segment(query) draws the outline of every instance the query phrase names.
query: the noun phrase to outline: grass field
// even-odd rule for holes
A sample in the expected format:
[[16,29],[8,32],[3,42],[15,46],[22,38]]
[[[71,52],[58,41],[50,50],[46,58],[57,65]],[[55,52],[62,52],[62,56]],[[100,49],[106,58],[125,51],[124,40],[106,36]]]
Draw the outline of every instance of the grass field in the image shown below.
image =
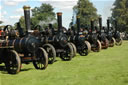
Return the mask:
[[[53,64],[54,65],[49,65],[47,69],[45,70],[36,70],[33,66],[32,64],[27,65],[23,65],[22,70],[19,74],[15,75],[11,75],[6,73],[5,71],[1,71],[0,74],[0,85],[128,85],[128,45],[128,41],[124,41],[122,46],[116,46],[112,48],[108,48],[107,50],[102,50],[101,52],[97,53],[92,52],[87,56],[80,56],[78,55],[69,62],[61,61],[60,58],[57,58],[58,61]],[[1,64],[0,66],[2,66]]]

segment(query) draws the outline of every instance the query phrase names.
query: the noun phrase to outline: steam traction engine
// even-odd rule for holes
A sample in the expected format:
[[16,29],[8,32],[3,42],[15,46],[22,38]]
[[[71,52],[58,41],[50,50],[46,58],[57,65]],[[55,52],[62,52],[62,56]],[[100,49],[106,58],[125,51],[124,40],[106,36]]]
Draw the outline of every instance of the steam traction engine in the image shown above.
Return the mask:
[[91,46],[91,50],[95,52],[99,52],[101,49],[102,48],[101,43],[98,39],[98,34],[97,36],[96,29],[94,27],[94,21],[91,21],[91,31],[89,31],[89,35],[88,40],[90,42]]
[[58,27],[58,31],[55,31],[51,24],[50,24],[49,28],[50,32],[47,33],[45,30],[45,33],[42,34],[43,37],[42,38],[43,42],[41,42],[47,44],[48,43],[54,46],[54,47],[56,51],[56,55],[62,59],[62,60],[67,61],[71,60],[73,56],[73,49],[72,45],[68,42],[68,38],[66,34],[65,35],[62,29],[62,14],[63,13],[59,12],[57,14]]
[[108,48],[109,44],[108,40],[106,36],[106,34],[102,26],[102,18],[99,18],[99,25],[100,29],[99,33],[97,29],[98,34],[98,38],[101,43],[102,47],[102,49],[104,49]]
[[[73,50],[73,57],[75,57],[77,52],[76,45],[75,47],[74,43],[72,43],[69,39],[69,32],[65,27],[61,27],[63,28],[61,29],[64,34],[68,36],[68,41],[71,46],[72,46]],[[49,28],[52,28],[50,25],[49,24]],[[54,30],[55,29],[53,29],[53,30]],[[55,34],[55,31],[54,32]]]
[[[49,36],[55,35],[57,32],[57,30],[56,32],[52,26],[52,24],[49,24],[49,31],[46,32],[48,35]],[[77,53],[76,47],[73,43],[68,40],[69,44],[72,46],[73,50],[73,56],[72,57],[76,56],[76,51]],[[66,34],[68,34],[68,30],[64,27],[62,27],[61,30],[64,34],[65,35],[69,36]]]
[[58,56],[63,60],[67,60],[65,61],[70,60],[71,60],[73,56],[73,48],[69,42],[68,43],[68,38],[66,34],[63,33],[62,28],[62,13],[60,12],[57,13],[58,27],[58,31],[55,33],[53,33],[54,35],[50,37],[49,35],[46,40],[49,44],[50,43],[55,47],[57,55]]
[[[46,40],[47,36],[43,35],[46,33],[40,31],[41,26],[37,25],[34,29],[34,32],[31,34],[33,35],[39,40],[40,44],[40,46],[44,48],[48,54],[48,62],[49,64],[53,64],[55,62],[56,58],[56,51],[53,45],[47,42]],[[40,29],[37,29],[38,28]]]
[[110,20],[107,20],[107,38],[109,42],[109,47],[113,47],[115,45],[115,41],[116,43],[114,36],[113,38],[113,33],[111,28],[110,30]]
[[115,39],[116,43],[114,43],[118,46],[120,46],[122,43],[122,39],[119,31],[117,30],[119,30],[117,25],[117,21],[115,19],[114,23],[115,21],[115,31],[113,36]]
[[81,17],[77,16],[77,33],[75,33],[75,30],[73,26],[72,25],[71,31],[70,29],[68,36],[69,34],[69,40],[73,43],[74,43],[77,49],[77,51],[80,55],[84,56],[88,55],[88,54],[91,50],[91,46],[89,42],[87,40],[85,36],[80,30],[80,18]]
[[7,34],[3,31],[1,29],[0,35],[1,33],[0,38],[0,64],[4,63],[9,74],[10,73],[16,73],[20,71],[20,68],[21,62],[20,58],[18,54],[14,49],[14,46],[12,45],[8,45],[8,41],[9,42]]
[[[30,34],[31,34],[31,36],[34,36],[36,38],[39,44],[40,47],[43,47],[46,51],[48,53],[48,62],[49,64],[52,64],[55,60],[56,59],[56,51],[55,51],[55,48],[53,47],[53,45],[50,44],[50,43],[44,43],[46,40],[45,40],[46,37],[44,37],[44,35],[41,33],[40,28],[41,28],[39,25],[35,27],[34,30],[28,29],[31,30]],[[24,34],[23,34],[23,31],[20,25],[20,23],[17,23],[17,28],[19,30],[19,33],[20,35],[22,37]],[[26,14],[26,16],[25,19],[27,22],[30,22],[29,19],[30,18],[30,14]],[[27,10],[27,12],[30,12],[30,9]],[[29,23],[29,25],[31,24]],[[26,13],[26,12],[25,12]],[[28,21],[27,20],[28,20]]]
[[[5,63],[8,73],[15,74],[19,72],[21,68],[21,63],[24,63],[33,62],[34,67],[37,69],[45,69],[47,67],[48,63],[48,58],[47,53],[43,48],[39,47],[39,41],[33,36],[29,34],[30,26],[30,16],[29,18],[30,12],[28,10],[31,8],[28,6],[24,6],[25,21],[26,27],[26,34],[23,38],[22,36],[21,38],[16,35],[16,33],[12,33],[12,31],[9,31],[4,34],[6,34],[5,37],[7,36],[8,38],[7,40],[1,43],[1,48],[7,47],[11,47],[11,49],[15,49],[13,50],[8,50],[10,51],[7,53],[8,49],[7,49],[7,51],[3,51],[6,50],[6,49],[2,49],[2,51],[0,51],[1,52],[1,56],[0,56],[4,63]],[[16,52],[17,51],[19,53],[16,53]],[[7,29],[6,27],[5,29]],[[16,51],[13,51],[15,50],[16,50]],[[11,34],[13,35],[10,35]],[[15,36],[17,37],[14,37]]]

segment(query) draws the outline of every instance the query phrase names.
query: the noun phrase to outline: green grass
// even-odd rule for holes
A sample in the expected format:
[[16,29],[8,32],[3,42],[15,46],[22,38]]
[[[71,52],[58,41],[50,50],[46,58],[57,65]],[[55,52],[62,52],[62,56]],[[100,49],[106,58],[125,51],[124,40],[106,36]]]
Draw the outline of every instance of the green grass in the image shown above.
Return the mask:
[[[15,75],[11,75],[6,73],[5,71],[1,71],[0,76],[0,85],[128,85],[128,41],[124,41],[122,46],[116,46],[112,48],[108,48],[107,50],[103,50],[100,52],[96,53],[92,52],[87,56],[80,56],[78,55],[69,62],[63,61],[60,60],[60,58],[57,58],[58,61],[53,64],[54,65],[49,65],[46,70],[36,70],[33,66],[32,64],[26,65],[23,64],[22,70],[19,74]],[[1,64],[0,66],[2,66]]]

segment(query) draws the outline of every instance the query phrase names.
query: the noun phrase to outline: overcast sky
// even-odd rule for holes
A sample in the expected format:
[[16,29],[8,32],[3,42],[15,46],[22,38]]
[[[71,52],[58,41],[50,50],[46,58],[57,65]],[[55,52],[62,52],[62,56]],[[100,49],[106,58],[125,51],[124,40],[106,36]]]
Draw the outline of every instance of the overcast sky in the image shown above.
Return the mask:
[[[4,22],[3,25],[8,25],[6,24],[14,25],[14,23],[18,21],[21,16],[23,16],[23,11],[22,7],[25,5],[30,5],[32,9],[33,8],[37,6],[38,7],[43,3],[47,3],[51,4],[54,8],[54,12],[56,13],[57,12],[63,12],[63,26],[67,27],[68,29],[69,25],[69,22],[70,24],[73,13],[72,7],[77,4],[77,1],[79,0],[0,0],[0,20],[2,20]],[[114,6],[112,6],[115,0],[90,0],[97,9],[98,14],[102,15],[103,21],[103,25],[106,25],[106,19],[111,16],[111,8]]]

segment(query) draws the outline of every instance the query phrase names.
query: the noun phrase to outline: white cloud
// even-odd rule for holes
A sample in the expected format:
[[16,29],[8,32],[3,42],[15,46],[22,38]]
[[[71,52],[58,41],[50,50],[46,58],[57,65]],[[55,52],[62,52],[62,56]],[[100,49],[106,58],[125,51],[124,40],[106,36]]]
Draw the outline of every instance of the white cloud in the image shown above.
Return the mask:
[[15,6],[19,4],[20,3],[28,1],[26,0],[5,0],[4,3],[5,5],[10,6]]
[[4,16],[0,13],[0,20],[1,22]]
[[11,16],[8,18],[13,19],[18,19],[22,16],[17,15],[19,16]]
[[12,0],[19,3],[22,2],[27,2],[29,0]]
[[6,25],[4,23],[8,24],[7,23],[8,21],[0,12],[0,21],[3,21],[2,25]]
[[12,1],[5,1],[5,3],[4,1],[5,5],[11,6],[15,6],[19,3]]
[[55,8],[56,8],[60,10],[72,10],[73,6],[77,4],[77,0],[72,1],[70,0],[60,0],[62,1],[52,0],[51,1],[49,0],[44,1],[46,0],[39,0],[44,3],[50,4]]
[[8,14],[7,13],[6,11],[2,11],[4,12],[0,12],[0,20],[4,21],[5,20],[4,15]]
[[5,20],[4,17],[5,14],[6,16],[7,12],[5,11],[1,12],[0,13],[0,20],[3,20],[1,21]]
[[58,12],[62,12],[63,14],[63,27],[64,25],[67,29],[69,26],[69,24],[71,21],[73,11],[72,8],[76,5],[78,0],[40,0],[41,3],[44,3],[51,4],[55,10],[53,11]]
[[56,6],[54,7],[64,10],[66,9],[67,10],[72,10],[73,6],[76,5],[76,2],[69,2],[71,3],[67,2],[59,2],[53,5]]
[[[16,14],[23,16],[24,16],[24,12],[23,8],[19,8],[15,10],[14,9],[13,13]],[[30,16],[32,16],[32,12],[30,10]]]
[[1,17],[3,18],[1,19],[0,20],[4,22],[0,25],[13,25],[15,21],[12,19],[13,20],[8,20],[8,18]]
[[17,9],[16,9],[15,13],[20,14],[24,13],[23,12],[23,8],[19,8]]
[[18,21],[21,16],[14,16],[6,17],[0,14],[0,20],[4,22],[0,25],[14,25],[14,23]]
[[2,6],[0,6],[0,11],[2,8]]
[[77,0],[38,0],[41,1],[61,1],[59,2],[64,1],[79,1]]
[[4,11],[3,10],[2,15],[6,15],[7,13],[8,12]]
[[105,21],[109,18],[107,17],[111,17],[112,11],[111,10],[113,6],[112,7],[113,3],[109,2],[107,2],[106,5],[104,5],[102,16],[104,20],[103,21],[103,25],[107,26],[106,25],[107,22]]

